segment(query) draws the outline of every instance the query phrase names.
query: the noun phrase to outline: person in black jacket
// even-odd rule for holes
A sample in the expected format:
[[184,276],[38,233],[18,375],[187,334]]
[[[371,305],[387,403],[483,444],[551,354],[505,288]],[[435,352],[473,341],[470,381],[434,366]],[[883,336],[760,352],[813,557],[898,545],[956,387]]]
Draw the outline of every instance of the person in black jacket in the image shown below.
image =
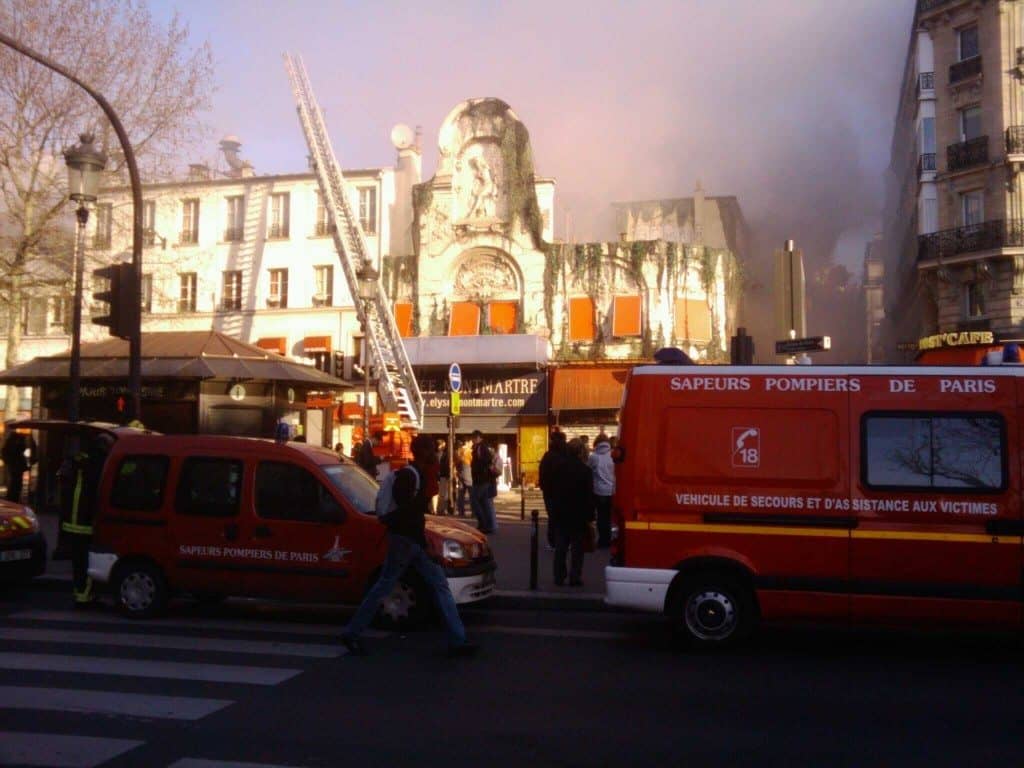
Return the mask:
[[373,619],[382,600],[391,593],[398,581],[409,567],[415,568],[431,591],[444,623],[448,637],[449,653],[454,656],[471,656],[479,649],[475,643],[468,641],[443,569],[426,553],[425,516],[430,508],[425,481],[430,467],[438,462],[433,439],[425,435],[418,435],[412,442],[413,463],[400,469],[394,480],[392,492],[397,507],[388,517],[387,524],[388,549],[384,565],[377,581],[364,598],[361,604],[341,635],[341,642],[352,655],[364,655],[368,653],[359,637]]
[[541,489],[548,520],[547,525],[547,539],[549,548],[554,550],[556,543],[556,522],[558,514],[558,506],[555,500],[555,487],[559,477],[565,466],[567,460],[566,437],[564,432],[556,431],[549,436],[549,448],[542,457],[539,467],[539,485]]
[[7,500],[20,503],[22,493],[24,473],[29,469],[30,460],[25,453],[30,450],[34,455],[34,442],[30,445],[31,437],[21,433],[12,426],[13,422],[9,422],[6,428],[2,449],[2,457],[5,469],[7,490],[6,496]]
[[554,579],[556,585],[564,585],[566,577],[566,556],[572,550],[568,573],[570,586],[583,586],[582,573],[584,540],[588,525],[594,518],[594,507],[592,491],[592,472],[585,462],[585,447],[577,438],[568,442],[565,463],[556,477],[553,492],[553,500],[558,511],[556,523],[556,543],[554,557]]

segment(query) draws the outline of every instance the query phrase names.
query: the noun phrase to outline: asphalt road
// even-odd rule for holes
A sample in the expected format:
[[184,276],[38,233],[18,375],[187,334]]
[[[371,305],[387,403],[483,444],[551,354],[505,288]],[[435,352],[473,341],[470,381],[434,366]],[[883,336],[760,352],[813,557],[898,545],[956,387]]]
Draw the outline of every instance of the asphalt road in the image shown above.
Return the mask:
[[0,765],[220,768],[227,766],[400,766],[404,765],[705,766],[1015,766],[1024,764],[1024,676],[1018,639],[1001,636],[928,635],[885,632],[768,630],[742,650],[710,655],[679,650],[666,626],[656,617],[566,607],[542,610],[508,599],[463,611],[467,626],[484,647],[477,659],[448,659],[440,631],[370,636],[371,657],[347,657],[334,639],[349,610],[237,600],[210,609],[177,602],[168,618],[150,622],[127,621],[108,609],[72,612],[65,590],[54,583],[0,591]]

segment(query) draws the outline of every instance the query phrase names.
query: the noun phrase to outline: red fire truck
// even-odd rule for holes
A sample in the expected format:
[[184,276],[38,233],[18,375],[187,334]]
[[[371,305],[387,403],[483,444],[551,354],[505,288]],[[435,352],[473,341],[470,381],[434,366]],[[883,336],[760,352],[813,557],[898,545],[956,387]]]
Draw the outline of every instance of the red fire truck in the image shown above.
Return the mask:
[[1024,368],[1019,366],[961,367],[748,367],[651,365],[634,368],[628,380],[621,417],[621,444],[614,506],[618,535],[606,573],[608,604],[666,613],[693,642],[714,647],[748,636],[760,621],[797,620],[1019,627],[1022,619],[1022,409],[1024,405]]

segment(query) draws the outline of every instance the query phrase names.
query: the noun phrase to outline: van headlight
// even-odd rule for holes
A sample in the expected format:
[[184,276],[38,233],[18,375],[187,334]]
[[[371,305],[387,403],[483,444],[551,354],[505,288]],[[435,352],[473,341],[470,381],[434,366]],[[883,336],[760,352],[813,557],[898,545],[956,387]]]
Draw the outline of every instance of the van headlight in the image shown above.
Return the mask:
[[466,559],[463,545],[457,541],[449,539],[444,539],[442,546],[442,555],[443,559],[458,560]]

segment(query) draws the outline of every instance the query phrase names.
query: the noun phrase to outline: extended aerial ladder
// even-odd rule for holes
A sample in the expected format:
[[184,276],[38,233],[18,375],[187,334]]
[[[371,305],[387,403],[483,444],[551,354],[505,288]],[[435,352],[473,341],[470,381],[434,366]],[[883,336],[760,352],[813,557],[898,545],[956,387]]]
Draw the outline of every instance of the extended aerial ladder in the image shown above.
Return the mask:
[[358,219],[352,212],[346,184],[328,136],[322,112],[316,101],[302,60],[285,53],[285,64],[297,104],[297,110],[309,149],[325,207],[333,224],[332,234],[344,275],[365,332],[364,344],[369,351],[378,374],[378,390],[384,411],[398,412],[404,427],[421,429],[424,403],[386,295],[378,277],[371,300],[360,300],[358,273],[364,266],[371,267],[365,237]]

